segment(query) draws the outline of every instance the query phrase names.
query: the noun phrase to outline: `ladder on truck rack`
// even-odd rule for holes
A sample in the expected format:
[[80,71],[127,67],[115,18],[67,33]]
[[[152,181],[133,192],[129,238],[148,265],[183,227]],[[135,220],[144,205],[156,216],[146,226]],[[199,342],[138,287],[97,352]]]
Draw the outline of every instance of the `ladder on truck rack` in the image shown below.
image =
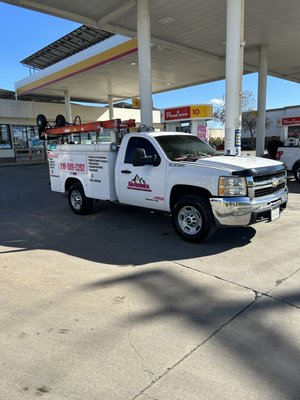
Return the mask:
[[[95,133],[98,135],[106,132],[109,134],[113,133],[116,141],[121,140],[122,136],[136,126],[134,119],[130,119],[125,121],[121,121],[120,119],[115,119],[104,121],[100,121],[84,123],[75,123],[78,118],[80,122],[80,117],[76,117],[74,123],[66,123],[63,117],[59,116],[56,119],[56,123],[54,126],[50,126],[47,120],[42,114],[37,117],[37,124],[39,128],[39,133],[40,139],[46,140],[57,139],[60,137],[70,136],[83,134],[86,133],[90,134]],[[58,124],[57,121],[63,121],[63,123]],[[62,119],[58,118],[62,117]]]
[[67,135],[77,133],[85,133],[94,131],[95,132],[99,132],[104,129],[125,129],[135,127],[135,120],[122,121],[119,119],[115,119],[111,120],[92,122],[82,124],[74,125],[68,125],[61,127],[49,127],[44,129],[44,135],[50,136]]

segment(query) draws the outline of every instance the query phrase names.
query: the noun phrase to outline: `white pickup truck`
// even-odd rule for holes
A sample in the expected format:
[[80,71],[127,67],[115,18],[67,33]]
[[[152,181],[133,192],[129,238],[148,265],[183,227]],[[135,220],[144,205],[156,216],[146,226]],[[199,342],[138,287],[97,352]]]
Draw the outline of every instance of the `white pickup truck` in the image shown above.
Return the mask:
[[296,138],[287,139],[282,147],[278,147],[276,155],[276,159],[279,160],[285,164],[287,168],[287,170],[293,173],[296,180],[300,183],[300,139]]
[[184,239],[191,242],[200,242],[210,237],[218,226],[245,226],[259,220],[265,219],[271,221],[277,219],[287,204],[288,194],[286,169],[283,163],[265,158],[220,155],[210,146],[193,135],[173,132],[126,133],[119,147],[114,143],[82,144],[48,144],[48,156],[50,175],[51,190],[68,194],[69,204],[75,214],[86,214],[92,210],[93,199],[107,200],[171,213],[175,230]]

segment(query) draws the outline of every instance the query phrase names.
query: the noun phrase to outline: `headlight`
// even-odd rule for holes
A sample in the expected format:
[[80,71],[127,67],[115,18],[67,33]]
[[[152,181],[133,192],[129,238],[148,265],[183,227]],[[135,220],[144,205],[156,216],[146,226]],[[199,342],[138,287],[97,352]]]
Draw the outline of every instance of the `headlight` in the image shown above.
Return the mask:
[[219,196],[246,196],[247,192],[246,178],[242,177],[238,177],[226,176],[224,177],[220,177],[219,180],[219,186],[218,193],[219,191]]

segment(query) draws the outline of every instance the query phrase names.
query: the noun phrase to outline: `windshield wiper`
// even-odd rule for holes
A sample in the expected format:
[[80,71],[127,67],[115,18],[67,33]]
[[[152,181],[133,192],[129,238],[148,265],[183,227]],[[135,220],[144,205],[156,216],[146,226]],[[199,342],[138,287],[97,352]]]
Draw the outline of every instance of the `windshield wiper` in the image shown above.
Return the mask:
[[197,153],[199,154],[188,154],[180,156],[175,158],[176,161],[195,161],[200,158],[203,157],[208,157],[209,155],[205,153],[199,152]]

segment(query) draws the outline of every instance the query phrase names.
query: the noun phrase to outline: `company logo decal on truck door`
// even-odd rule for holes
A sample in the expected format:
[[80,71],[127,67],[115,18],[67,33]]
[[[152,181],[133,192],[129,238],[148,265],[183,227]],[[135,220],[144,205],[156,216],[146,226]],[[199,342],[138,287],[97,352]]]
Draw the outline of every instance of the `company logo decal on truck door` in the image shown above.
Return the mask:
[[127,189],[134,190],[150,192],[152,192],[151,188],[150,187],[145,181],[142,177],[141,179],[137,174],[132,180],[128,182],[128,184]]

